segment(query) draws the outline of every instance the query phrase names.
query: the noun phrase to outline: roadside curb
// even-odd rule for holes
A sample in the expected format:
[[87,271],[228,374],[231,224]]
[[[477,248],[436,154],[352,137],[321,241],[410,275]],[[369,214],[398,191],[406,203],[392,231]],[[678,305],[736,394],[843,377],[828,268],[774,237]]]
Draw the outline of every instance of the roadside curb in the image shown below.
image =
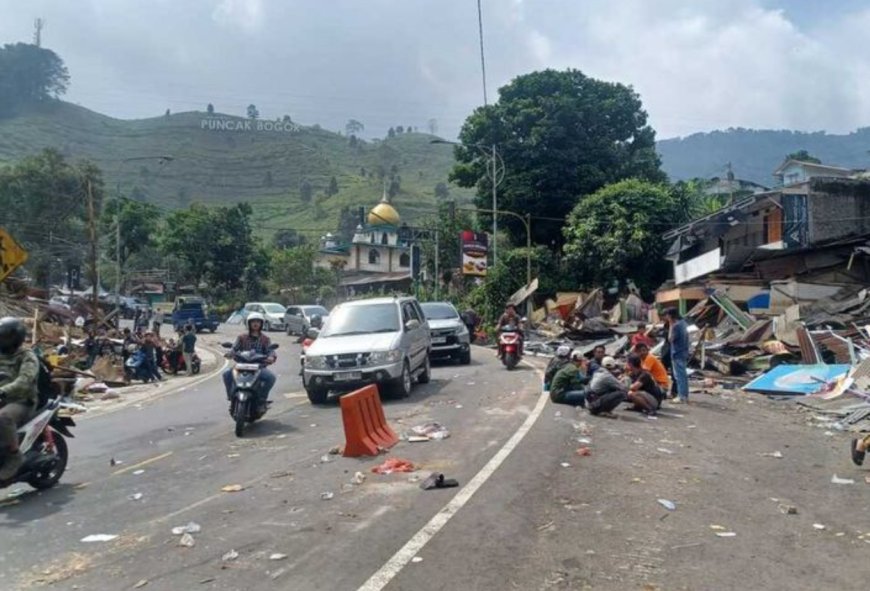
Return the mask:
[[[201,345],[202,348],[208,350],[218,361],[217,367],[211,372],[198,376],[194,380],[171,385],[167,389],[158,391],[154,393],[144,392],[135,394],[128,400],[122,400],[118,403],[107,407],[90,410],[74,416],[76,419],[83,420],[89,418],[96,418],[108,415],[128,408],[133,405],[148,402],[154,402],[196,386],[213,378],[222,373],[228,365],[228,361],[223,358],[223,353],[210,345]],[[224,364],[219,364],[222,359]]]

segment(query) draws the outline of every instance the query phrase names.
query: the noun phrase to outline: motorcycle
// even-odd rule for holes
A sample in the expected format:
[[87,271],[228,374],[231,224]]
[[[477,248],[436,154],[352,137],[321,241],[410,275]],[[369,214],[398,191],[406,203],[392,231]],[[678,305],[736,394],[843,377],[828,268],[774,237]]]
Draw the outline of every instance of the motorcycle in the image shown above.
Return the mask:
[[73,419],[65,416],[59,416],[59,411],[63,408],[86,410],[79,405],[63,402],[57,398],[52,398],[39,408],[35,417],[18,429],[19,448],[24,457],[24,461],[14,477],[5,481],[0,481],[0,489],[19,482],[24,482],[39,490],[44,490],[55,486],[62,476],[66,468],[68,460],[68,448],[64,436],[72,438],[69,428],[75,426]]
[[[186,364],[182,352],[167,352],[163,357],[161,364],[161,369],[166,373],[176,374],[182,372],[186,372]],[[195,375],[200,373],[201,369],[201,359],[195,351],[192,357],[192,373]],[[173,360],[176,366],[177,367],[173,367]]]
[[124,369],[125,379],[128,383],[134,380],[141,380],[144,382],[150,382],[154,377],[148,372],[146,362],[146,354],[142,349],[137,347],[131,353],[124,365]]
[[509,370],[514,369],[518,363],[522,355],[521,338],[521,331],[515,326],[511,325],[507,325],[502,327],[498,337],[498,350],[499,356],[504,366]]
[[[265,404],[257,404],[257,383],[268,356],[251,351],[241,351],[227,354],[235,363],[232,373],[233,381],[233,386],[230,398],[230,414],[235,422],[235,433],[236,437],[242,437],[246,423],[252,423],[263,417],[268,408],[269,402]],[[279,349],[279,344],[272,344],[268,347],[270,352]],[[222,343],[222,347],[232,349],[233,343]]]

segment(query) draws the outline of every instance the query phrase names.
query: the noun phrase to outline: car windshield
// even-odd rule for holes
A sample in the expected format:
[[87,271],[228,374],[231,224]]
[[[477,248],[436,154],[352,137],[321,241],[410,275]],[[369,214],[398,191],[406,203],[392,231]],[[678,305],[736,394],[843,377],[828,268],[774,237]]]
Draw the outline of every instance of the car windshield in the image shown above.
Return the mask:
[[345,306],[334,309],[326,326],[319,338],[377,333],[396,332],[400,330],[399,321],[396,304],[390,303],[365,305]]
[[311,306],[309,307],[305,307],[304,310],[305,314],[310,317],[316,315],[323,317],[328,315],[329,313],[324,307],[320,306]]
[[452,305],[444,303],[423,303],[421,306],[425,315],[427,320],[435,320],[454,319],[460,317]]
[[286,310],[282,305],[275,303],[271,303],[269,304],[264,304],[263,307],[266,312],[270,314],[284,314]]

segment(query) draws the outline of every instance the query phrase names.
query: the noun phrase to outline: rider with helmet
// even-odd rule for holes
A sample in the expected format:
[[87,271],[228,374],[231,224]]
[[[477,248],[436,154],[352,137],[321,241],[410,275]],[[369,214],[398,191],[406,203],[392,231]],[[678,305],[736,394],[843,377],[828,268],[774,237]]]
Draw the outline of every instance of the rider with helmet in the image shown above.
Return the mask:
[[[250,351],[267,356],[265,363],[270,366],[276,359],[274,351],[270,350],[271,341],[262,331],[265,321],[263,316],[258,313],[251,313],[246,317],[247,332],[237,337],[231,352],[226,355],[230,357],[237,352]],[[259,386],[260,403],[265,404],[268,399],[268,395],[276,380],[276,375],[266,368],[260,371]],[[233,383],[233,376],[232,369],[228,369],[222,374],[228,399],[232,397]]]
[[32,416],[36,408],[38,398],[37,389],[37,380],[39,373],[39,360],[31,350],[21,348],[26,338],[26,329],[22,321],[16,318],[8,317],[0,319],[0,455],[4,460],[0,469],[0,481],[13,478],[23,462],[23,457],[19,450],[17,428],[26,423]]

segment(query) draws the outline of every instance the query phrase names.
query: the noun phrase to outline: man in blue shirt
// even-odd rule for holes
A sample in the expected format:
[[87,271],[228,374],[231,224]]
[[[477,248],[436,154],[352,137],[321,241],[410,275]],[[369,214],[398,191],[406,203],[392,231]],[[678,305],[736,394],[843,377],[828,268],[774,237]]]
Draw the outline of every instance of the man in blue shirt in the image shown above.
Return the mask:
[[668,320],[669,328],[668,335],[674,380],[676,385],[677,397],[672,403],[688,403],[689,389],[687,368],[690,352],[690,341],[686,323],[675,308],[670,308],[665,311],[665,315]]

